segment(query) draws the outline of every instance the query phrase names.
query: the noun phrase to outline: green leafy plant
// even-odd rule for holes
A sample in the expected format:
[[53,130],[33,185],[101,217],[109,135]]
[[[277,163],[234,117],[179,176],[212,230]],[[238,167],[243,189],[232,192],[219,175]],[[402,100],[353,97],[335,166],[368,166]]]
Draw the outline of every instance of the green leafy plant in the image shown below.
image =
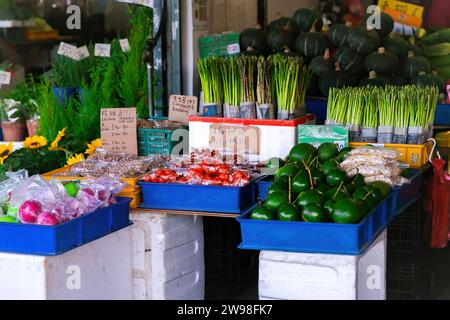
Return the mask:
[[4,99],[11,99],[20,102],[21,108],[23,112],[26,119],[33,119],[37,117],[38,113],[38,106],[37,102],[38,92],[38,84],[32,76],[28,76],[27,80],[17,85],[14,89],[7,93],[1,96]]
[[25,118],[24,112],[22,107],[19,101],[17,101],[10,99],[4,99],[0,100],[0,113],[1,121],[3,122],[7,122],[16,123],[24,120]]
[[4,171],[17,171],[21,169],[26,169],[30,175],[43,174],[64,166],[67,160],[65,151],[50,151],[46,148],[30,149],[23,148],[14,152],[5,160],[4,164],[0,166]]
[[153,31],[152,13],[152,9],[142,6],[133,6],[130,8],[132,19],[130,20],[131,30],[129,37],[130,51],[123,54],[123,60],[120,67],[118,79],[118,94],[122,101],[124,107],[136,107],[138,118],[145,119],[149,118],[148,101],[148,80],[146,68],[143,62],[144,52],[145,52],[147,40]]

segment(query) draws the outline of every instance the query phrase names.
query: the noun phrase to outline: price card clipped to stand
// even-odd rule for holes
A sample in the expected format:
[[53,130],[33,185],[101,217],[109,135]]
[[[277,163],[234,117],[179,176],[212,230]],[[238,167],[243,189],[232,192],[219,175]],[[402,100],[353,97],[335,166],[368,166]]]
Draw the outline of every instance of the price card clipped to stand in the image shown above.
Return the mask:
[[180,122],[185,124],[189,124],[189,117],[197,114],[198,104],[198,98],[194,96],[173,95],[170,97],[169,110],[169,120],[174,121]]
[[104,149],[111,152],[118,153],[124,153],[136,156],[138,155],[137,144],[137,131],[136,108],[110,108],[101,110],[101,136]]
[[382,11],[388,14],[393,18],[395,22],[395,26],[393,32],[402,34],[407,35],[412,35],[414,31],[422,26],[423,21],[424,7],[402,1],[394,0],[379,0],[378,5]]

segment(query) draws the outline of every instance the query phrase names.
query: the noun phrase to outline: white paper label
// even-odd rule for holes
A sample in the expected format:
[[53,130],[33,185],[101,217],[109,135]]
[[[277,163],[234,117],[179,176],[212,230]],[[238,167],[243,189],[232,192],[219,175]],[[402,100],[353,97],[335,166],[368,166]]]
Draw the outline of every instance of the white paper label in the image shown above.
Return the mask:
[[375,147],[384,148],[385,146],[385,144],[373,143],[372,143],[368,145]]
[[4,85],[8,85],[11,83],[11,79],[12,75],[11,72],[4,71],[0,71],[0,84]]
[[82,60],[90,56],[89,50],[88,50],[87,46],[81,46],[83,47],[79,47],[77,51],[78,55],[78,60]]
[[111,49],[111,45],[109,44],[101,44],[97,43],[96,45],[95,43],[95,56],[102,57],[110,57]]
[[128,39],[120,39],[120,46],[123,52],[128,52],[130,51],[130,47]]
[[240,45],[238,44],[230,44],[232,45],[228,45],[227,51],[229,55],[233,55],[234,54],[240,53]]
[[78,60],[78,49],[77,47],[64,42],[61,42],[58,49],[58,54],[61,55],[77,60]]

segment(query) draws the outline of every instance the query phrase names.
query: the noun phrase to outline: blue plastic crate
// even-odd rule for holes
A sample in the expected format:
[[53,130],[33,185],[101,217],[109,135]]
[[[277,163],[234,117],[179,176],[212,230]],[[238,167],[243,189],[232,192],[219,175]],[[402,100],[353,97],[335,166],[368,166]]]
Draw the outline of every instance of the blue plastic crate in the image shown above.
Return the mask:
[[392,191],[393,196],[392,199],[392,209],[396,217],[403,212],[413,203],[422,197],[421,191],[420,189],[423,184],[423,170],[411,170],[410,183],[406,184],[399,188],[394,188]]
[[177,210],[209,212],[235,214],[239,214],[251,207],[256,203],[256,190],[255,181],[251,181],[248,185],[241,187],[205,186],[199,185],[173,184],[139,183],[142,189],[143,201],[141,208],[148,209],[173,210]]
[[274,177],[272,176],[267,176],[262,178],[256,182],[257,188],[257,198],[263,201],[265,201],[267,198],[268,192],[273,182]]
[[47,256],[52,256],[59,255],[92,241],[96,240],[109,234],[129,226],[131,223],[129,219],[129,205],[132,199],[126,198],[117,198],[118,203],[109,207],[101,209],[84,216],[54,227],[48,226],[21,224],[0,223],[0,252],[14,253]]
[[292,252],[319,253],[353,255],[360,255],[365,252],[387,226],[389,222],[389,213],[392,194],[390,194],[362,221],[358,224],[354,225],[347,224],[324,223],[288,222],[274,221],[259,221],[250,219],[250,215],[253,208],[242,215],[238,219],[241,226],[242,240],[240,248],[248,250],[262,250]]
[[437,107],[435,115],[435,120],[434,125],[450,126],[450,104],[439,104]]
[[306,110],[307,114],[315,114],[316,116],[316,120],[318,125],[324,124],[327,118],[327,106],[328,100],[325,98],[307,98],[306,101]]

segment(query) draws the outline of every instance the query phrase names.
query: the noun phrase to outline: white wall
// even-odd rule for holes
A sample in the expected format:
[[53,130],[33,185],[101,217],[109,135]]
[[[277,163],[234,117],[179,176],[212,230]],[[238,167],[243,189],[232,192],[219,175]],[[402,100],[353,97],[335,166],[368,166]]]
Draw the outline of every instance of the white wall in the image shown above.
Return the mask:
[[268,22],[272,21],[280,17],[291,17],[296,10],[300,8],[308,8],[314,6],[318,4],[318,0],[267,0],[267,16]]
[[257,0],[209,0],[210,4],[210,31],[212,34],[219,33],[226,31],[233,31],[240,32],[247,28],[255,26],[258,20],[257,13]]

